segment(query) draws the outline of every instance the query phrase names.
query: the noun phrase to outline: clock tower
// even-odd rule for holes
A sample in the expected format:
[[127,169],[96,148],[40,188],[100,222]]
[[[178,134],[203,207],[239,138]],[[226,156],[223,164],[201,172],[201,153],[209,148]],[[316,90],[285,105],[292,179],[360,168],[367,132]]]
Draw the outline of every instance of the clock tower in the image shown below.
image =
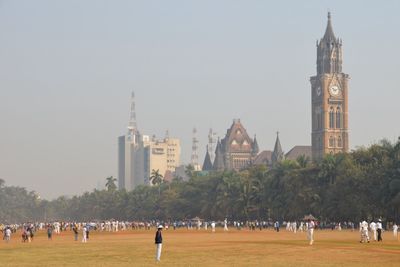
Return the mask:
[[313,160],[319,160],[326,154],[331,154],[347,152],[349,147],[348,134],[348,85],[349,75],[342,72],[342,40],[335,37],[332,26],[330,13],[328,11],[328,21],[325,33],[323,37],[317,44],[317,75],[310,78],[311,86],[312,108],[312,154]]

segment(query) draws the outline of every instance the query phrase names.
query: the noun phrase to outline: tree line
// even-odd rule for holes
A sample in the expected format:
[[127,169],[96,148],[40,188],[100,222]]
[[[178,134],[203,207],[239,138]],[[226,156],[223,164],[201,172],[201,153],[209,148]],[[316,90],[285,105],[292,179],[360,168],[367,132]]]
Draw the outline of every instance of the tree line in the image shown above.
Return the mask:
[[162,176],[155,170],[152,174],[152,186],[141,185],[131,191],[118,190],[115,184],[116,179],[108,176],[104,190],[96,190],[72,197],[63,196],[51,201],[39,199],[35,192],[29,192],[22,187],[5,186],[4,180],[0,180],[0,221],[16,222],[29,221],[74,220],[81,221],[110,219],[127,220],[147,220],[151,219],[172,220],[191,218],[198,216],[203,219],[216,220],[227,218],[231,220],[246,220],[265,219],[293,220],[300,219],[306,214],[312,214],[322,221],[359,221],[363,219],[383,218],[389,221],[400,221],[400,137],[397,142],[393,143],[384,140],[367,148],[360,148],[345,154],[327,155],[317,163],[303,156],[294,161],[285,159],[271,167],[263,166],[253,166],[238,172],[230,171],[205,173],[195,172],[189,165],[186,170],[190,179],[186,182],[180,177],[176,177],[170,182],[163,182]]

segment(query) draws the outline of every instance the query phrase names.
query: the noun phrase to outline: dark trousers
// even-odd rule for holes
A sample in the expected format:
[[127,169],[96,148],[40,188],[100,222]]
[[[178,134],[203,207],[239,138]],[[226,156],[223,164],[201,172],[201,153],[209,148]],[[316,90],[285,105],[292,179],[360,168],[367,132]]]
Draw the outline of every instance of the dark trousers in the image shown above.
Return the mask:
[[382,241],[382,236],[381,235],[382,229],[377,229],[378,237],[378,241]]

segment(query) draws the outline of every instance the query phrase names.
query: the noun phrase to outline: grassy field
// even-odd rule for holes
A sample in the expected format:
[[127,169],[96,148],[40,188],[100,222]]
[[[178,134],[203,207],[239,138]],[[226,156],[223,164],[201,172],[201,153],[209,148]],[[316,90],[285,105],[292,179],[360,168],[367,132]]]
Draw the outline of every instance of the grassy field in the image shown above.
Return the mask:
[[148,231],[142,230],[113,233],[91,232],[89,243],[73,242],[73,234],[69,231],[53,237],[53,241],[48,241],[44,232],[37,233],[32,243],[21,243],[19,233],[14,235],[10,243],[0,243],[0,266],[367,266],[400,266],[400,242],[394,239],[391,232],[384,233],[384,242],[380,243],[359,244],[359,232],[323,230],[315,232],[315,242],[313,246],[309,246],[304,232],[295,234],[284,230],[278,233],[271,230],[256,231],[240,230],[242,231],[231,230],[225,234],[220,228],[216,233],[183,229],[174,231],[170,229],[163,232],[163,251],[160,263],[156,264],[154,258],[155,251],[154,240],[155,230]]

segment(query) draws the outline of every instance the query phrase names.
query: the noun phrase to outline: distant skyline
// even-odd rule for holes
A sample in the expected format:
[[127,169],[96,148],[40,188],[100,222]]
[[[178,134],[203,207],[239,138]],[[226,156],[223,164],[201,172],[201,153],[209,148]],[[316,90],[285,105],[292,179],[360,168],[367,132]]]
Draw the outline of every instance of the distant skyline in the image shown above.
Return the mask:
[[343,72],[350,74],[349,93],[349,113],[350,147],[367,146],[384,138],[394,141],[400,134],[400,125],[395,114],[400,114],[399,98],[400,40],[399,1],[255,1],[102,1],[0,0],[0,177],[9,185],[18,185],[37,192],[43,197],[51,199],[61,195],[76,195],[104,184],[107,176],[117,177],[117,137],[126,133],[128,124],[131,92],[135,91],[137,124],[141,133],[163,138],[167,129],[170,135],[181,139],[183,164],[190,163],[192,129],[196,126],[199,142],[199,162],[203,162],[209,128],[213,128],[222,139],[234,119],[239,118],[252,138],[256,133],[260,150],[272,150],[278,130],[283,150],[287,153],[294,145],[311,145],[311,89],[309,78],[316,73],[316,41],[322,37],[326,27],[328,9],[331,13],[335,35],[343,40]]

